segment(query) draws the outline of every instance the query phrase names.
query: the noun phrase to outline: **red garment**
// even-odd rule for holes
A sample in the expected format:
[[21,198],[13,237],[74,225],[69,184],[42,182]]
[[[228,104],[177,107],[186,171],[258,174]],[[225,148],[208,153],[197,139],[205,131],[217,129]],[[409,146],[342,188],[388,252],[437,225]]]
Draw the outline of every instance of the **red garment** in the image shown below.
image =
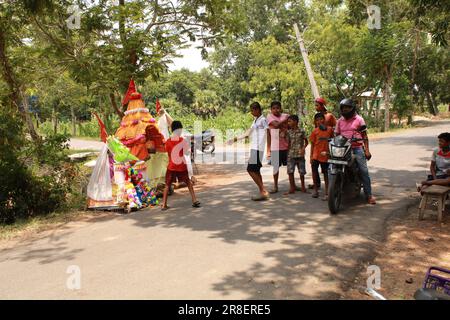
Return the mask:
[[337,121],[335,117],[332,113],[328,112],[326,112],[324,116],[325,118],[325,125],[329,127],[335,128],[337,123]]
[[169,163],[167,169],[171,171],[187,171],[187,167],[186,162],[184,155],[185,151],[190,149],[189,143],[181,137],[171,137],[166,141],[165,146],[166,151],[169,157]]
[[328,138],[333,138],[333,130],[331,127],[327,127],[327,130],[322,130],[317,127],[312,132],[310,136],[310,140],[311,144],[314,148],[313,149],[312,159],[321,162],[328,162],[328,155],[321,155],[322,152],[328,152]]
[[179,183],[183,182],[187,184],[188,184],[189,180],[189,175],[187,170],[185,171],[172,171],[168,169],[167,169],[165,178],[165,182],[167,186],[169,186],[173,183],[177,182],[178,181]]
[[159,114],[161,107],[161,105],[158,99],[156,99],[156,113]]
[[106,127],[105,125],[98,115],[97,113],[93,112],[93,113],[97,119],[100,127],[100,138],[105,144],[108,136],[106,129]]
[[121,142],[130,149],[130,152],[134,155],[141,160],[146,160],[149,154],[147,148],[146,144],[145,135],[140,135],[136,137],[137,138],[126,140],[122,140]]
[[122,101],[122,104],[123,106],[127,104],[131,98],[131,94],[138,92],[136,90],[135,84],[133,79],[131,79],[129,85],[128,89]]

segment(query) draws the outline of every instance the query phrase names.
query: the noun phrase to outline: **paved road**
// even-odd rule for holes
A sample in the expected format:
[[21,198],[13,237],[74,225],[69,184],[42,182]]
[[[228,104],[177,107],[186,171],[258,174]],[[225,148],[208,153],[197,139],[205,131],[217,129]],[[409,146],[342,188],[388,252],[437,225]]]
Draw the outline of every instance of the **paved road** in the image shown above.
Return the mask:
[[[376,241],[382,241],[384,220],[394,212],[403,210],[411,200],[415,181],[425,175],[431,151],[435,144],[437,134],[448,129],[450,122],[441,122],[430,127],[408,130],[391,137],[372,142],[373,158],[370,163],[374,184],[374,192],[379,201],[377,206],[369,206],[358,200],[337,216],[329,216],[325,202],[300,193],[289,197],[277,195],[266,203],[257,203],[247,200],[255,188],[243,171],[244,165],[231,166],[229,171],[234,173],[221,181],[219,186],[198,193],[204,207],[192,210],[183,190],[169,199],[172,209],[163,214],[158,210],[145,210],[128,215],[103,214],[88,221],[70,222],[54,230],[41,233],[25,240],[10,241],[0,244],[0,298],[51,299],[123,298],[149,299],[286,299],[339,298],[343,290],[356,273],[361,262],[369,258]],[[70,265],[79,266],[81,273],[81,290],[69,290],[66,285],[69,276],[66,272]],[[281,188],[287,189],[286,175],[282,172]],[[270,169],[264,168],[266,181],[270,181]]]

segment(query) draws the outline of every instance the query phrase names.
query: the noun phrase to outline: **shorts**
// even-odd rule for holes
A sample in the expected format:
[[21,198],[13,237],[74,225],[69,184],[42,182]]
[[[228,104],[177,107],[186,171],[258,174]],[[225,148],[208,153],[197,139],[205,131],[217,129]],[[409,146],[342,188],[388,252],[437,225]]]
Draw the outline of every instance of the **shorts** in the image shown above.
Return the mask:
[[165,180],[166,186],[170,186],[171,184],[176,182],[178,179],[178,182],[183,182],[187,184],[190,181],[188,171],[172,171],[168,169],[167,169],[165,177]]
[[328,162],[321,162],[317,160],[313,160],[312,163],[311,167],[313,172],[318,172],[319,165],[321,168],[321,172],[324,174],[328,172],[329,164]]
[[262,166],[263,151],[262,151],[251,149],[250,152],[250,156],[247,168],[248,173],[249,172],[255,172],[259,173]]
[[273,167],[278,169],[279,167],[283,166],[287,166],[288,160],[288,150],[275,150],[271,152],[270,163]]
[[303,157],[297,157],[295,158],[289,158],[287,162],[287,173],[290,174],[294,174],[295,172],[295,167],[297,167],[300,174],[301,175],[305,175],[306,173],[305,158]]

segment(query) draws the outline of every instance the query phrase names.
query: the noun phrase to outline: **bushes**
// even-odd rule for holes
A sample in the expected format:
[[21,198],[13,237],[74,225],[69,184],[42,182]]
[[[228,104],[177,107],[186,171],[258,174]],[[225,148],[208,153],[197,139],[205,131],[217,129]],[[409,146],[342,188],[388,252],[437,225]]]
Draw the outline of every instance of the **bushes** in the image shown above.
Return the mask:
[[67,143],[67,137],[62,135],[49,136],[37,142],[32,142],[26,139],[20,118],[0,110],[0,224],[10,224],[18,219],[47,214],[59,209],[67,203],[68,195],[71,189],[72,183],[76,175],[75,168],[69,163],[66,155]]
[[204,119],[193,114],[189,114],[173,115],[174,120],[180,120],[185,128],[192,133],[196,121],[201,121],[202,126],[202,130],[210,129],[214,129],[219,130],[224,134],[229,130],[246,130],[251,124],[253,119],[250,113],[243,113],[240,111],[233,108],[226,108],[220,112],[216,117],[207,117]]
[[[98,138],[100,134],[100,130],[99,128],[98,121],[94,117],[87,121],[78,122],[76,126],[76,137],[85,137]],[[101,117],[105,124],[108,133],[112,135],[116,131],[120,124],[120,119],[115,115],[107,119],[101,116]],[[48,120],[40,124],[39,131],[42,135],[46,136],[50,136],[54,135],[54,131],[53,124],[50,120]],[[72,131],[72,123],[69,121],[60,121],[58,123],[57,130],[58,134],[67,135],[71,135]]]

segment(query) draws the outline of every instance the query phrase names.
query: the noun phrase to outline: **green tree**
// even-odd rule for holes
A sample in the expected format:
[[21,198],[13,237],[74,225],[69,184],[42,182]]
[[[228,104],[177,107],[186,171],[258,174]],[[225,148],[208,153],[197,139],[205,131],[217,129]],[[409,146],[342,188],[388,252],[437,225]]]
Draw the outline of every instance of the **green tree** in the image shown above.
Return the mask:
[[195,92],[195,101],[193,105],[193,110],[194,114],[202,116],[204,118],[211,117],[215,117],[220,109],[221,103],[219,98],[216,92],[211,90],[199,90]]
[[312,100],[312,95],[309,89],[309,83],[304,72],[304,66],[295,50],[295,43],[285,44],[279,44],[273,36],[259,42],[254,42],[250,44],[250,62],[249,73],[250,81],[241,83],[244,89],[255,95],[255,99],[259,100],[263,106],[269,106],[271,101],[276,100],[281,101],[285,109],[293,112],[297,112],[299,101],[303,99]]

